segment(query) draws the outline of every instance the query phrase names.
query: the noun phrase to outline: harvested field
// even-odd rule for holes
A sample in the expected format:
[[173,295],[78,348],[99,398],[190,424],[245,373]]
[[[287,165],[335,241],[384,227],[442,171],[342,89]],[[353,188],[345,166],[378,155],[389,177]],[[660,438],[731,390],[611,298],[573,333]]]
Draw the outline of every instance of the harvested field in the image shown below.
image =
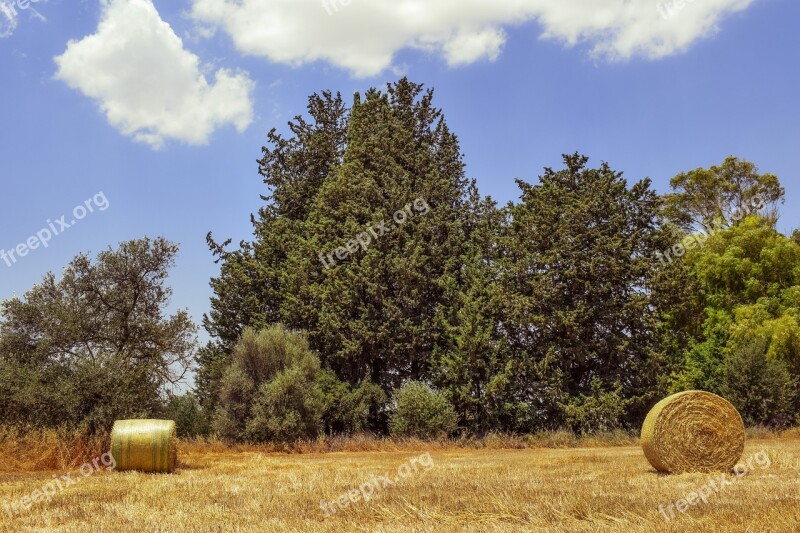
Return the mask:
[[[800,438],[749,439],[743,458],[752,467],[747,475],[689,474],[670,476],[656,473],[637,446],[569,449],[431,449],[428,456],[415,445],[408,450],[330,453],[280,454],[182,445],[181,466],[176,475],[152,475],[97,471],[58,492],[49,503],[44,500],[11,519],[7,504],[32,493],[65,472],[0,472],[0,530],[35,531],[345,531],[709,531],[792,532],[800,522]],[[373,485],[369,502],[360,497],[326,516],[319,500],[334,501],[365,485]],[[719,488],[680,512],[675,503],[710,486],[709,479]],[[390,480],[407,475],[395,484],[384,486],[386,473]]]

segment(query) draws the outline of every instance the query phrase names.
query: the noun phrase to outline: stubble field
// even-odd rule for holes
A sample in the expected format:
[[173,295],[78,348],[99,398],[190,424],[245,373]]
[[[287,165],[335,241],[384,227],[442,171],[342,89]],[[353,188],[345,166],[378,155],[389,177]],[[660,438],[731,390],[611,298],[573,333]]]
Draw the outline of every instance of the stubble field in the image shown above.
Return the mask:
[[[742,462],[750,461],[750,471],[746,475],[693,474],[666,476],[654,472],[637,446],[570,449],[430,449],[415,446],[403,451],[290,454],[219,450],[183,446],[179,471],[174,476],[96,471],[84,477],[76,469],[49,501],[40,501],[15,514],[12,504],[63,477],[64,471],[4,472],[0,466],[0,530],[7,531],[298,531],[307,532],[394,531],[706,531],[793,532],[800,529],[800,439],[749,440]],[[682,513],[674,503],[682,499],[686,500]],[[705,492],[705,502],[690,495]]]

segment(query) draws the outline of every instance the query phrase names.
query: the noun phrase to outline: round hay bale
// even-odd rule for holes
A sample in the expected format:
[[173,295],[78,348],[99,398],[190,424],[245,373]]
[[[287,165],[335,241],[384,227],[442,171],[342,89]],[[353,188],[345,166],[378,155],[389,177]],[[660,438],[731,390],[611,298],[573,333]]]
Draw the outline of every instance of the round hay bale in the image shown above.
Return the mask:
[[116,463],[116,471],[128,471],[132,470],[150,473],[174,473],[177,463],[177,448],[176,425],[174,421],[160,420],[124,420],[115,422],[111,436],[111,453]]
[[660,472],[672,473],[730,471],[738,463],[744,450],[745,434],[742,418],[734,406],[722,397],[703,391],[687,391],[670,396],[660,402],[648,413],[642,428],[641,439],[644,453],[651,465]]

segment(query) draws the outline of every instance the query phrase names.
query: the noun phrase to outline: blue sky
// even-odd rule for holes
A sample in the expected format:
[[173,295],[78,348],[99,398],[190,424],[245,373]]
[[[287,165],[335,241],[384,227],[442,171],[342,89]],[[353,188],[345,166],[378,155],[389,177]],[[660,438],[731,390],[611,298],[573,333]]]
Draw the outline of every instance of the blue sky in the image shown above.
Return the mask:
[[534,182],[544,166],[559,167],[561,153],[579,151],[622,171],[631,182],[649,176],[659,191],[666,191],[669,179],[680,171],[720,163],[729,154],[740,156],[779,176],[788,192],[779,228],[786,232],[800,226],[797,157],[800,152],[800,32],[800,3],[793,0],[694,0],[682,8],[647,0],[527,0],[507,2],[492,0],[353,0],[324,8],[321,0],[178,0],[41,1],[24,10],[11,0],[0,0],[0,66],[4,77],[0,89],[0,249],[11,250],[49,224],[102,191],[109,203],[10,266],[0,261],[0,300],[25,292],[48,271],[59,272],[79,251],[93,252],[137,237],[162,235],[182,246],[171,280],[174,307],[188,308],[198,322],[208,309],[209,280],[218,271],[204,242],[207,232],[237,241],[250,235],[249,214],[258,208],[263,188],[255,161],[271,127],[286,131],[286,121],[305,110],[307,95],[327,88],[350,95],[406,75],[436,89],[436,102],[461,140],[469,176],[477,178],[481,192],[503,202],[518,198],[515,177]]

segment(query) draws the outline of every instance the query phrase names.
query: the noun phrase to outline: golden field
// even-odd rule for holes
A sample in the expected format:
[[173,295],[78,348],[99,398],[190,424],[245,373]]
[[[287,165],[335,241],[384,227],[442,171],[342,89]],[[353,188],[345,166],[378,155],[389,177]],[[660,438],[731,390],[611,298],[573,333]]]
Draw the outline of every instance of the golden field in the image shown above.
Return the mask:
[[[638,446],[506,449],[468,448],[411,442],[391,450],[314,453],[276,453],[264,449],[193,443],[181,445],[181,467],[174,476],[97,471],[82,479],[78,469],[26,471],[8,459],[0,465],[0,531],[333,531],[578,531],[705,531],[792,532],[800,530],[800,438],[796,435],[748,440],[743,460],[766,453],[770,463],[751,463],[752,469],[746,476],[726,475],[729,484],[681,513],[673,508],[674,517],[668,522],[658,510],[698,490],[711,479],[720,484],[719,474],[660,475],[650,467]],[[11,518],[8,506],[67,473],[81,479],[53,494],[51,502],[41,501]],[[361,497],[326,517],[319,501],[346,500],[348,493],[387,474],[392,481],[399,473],[408,476],[385,488],[381,479],[367,502]]]

